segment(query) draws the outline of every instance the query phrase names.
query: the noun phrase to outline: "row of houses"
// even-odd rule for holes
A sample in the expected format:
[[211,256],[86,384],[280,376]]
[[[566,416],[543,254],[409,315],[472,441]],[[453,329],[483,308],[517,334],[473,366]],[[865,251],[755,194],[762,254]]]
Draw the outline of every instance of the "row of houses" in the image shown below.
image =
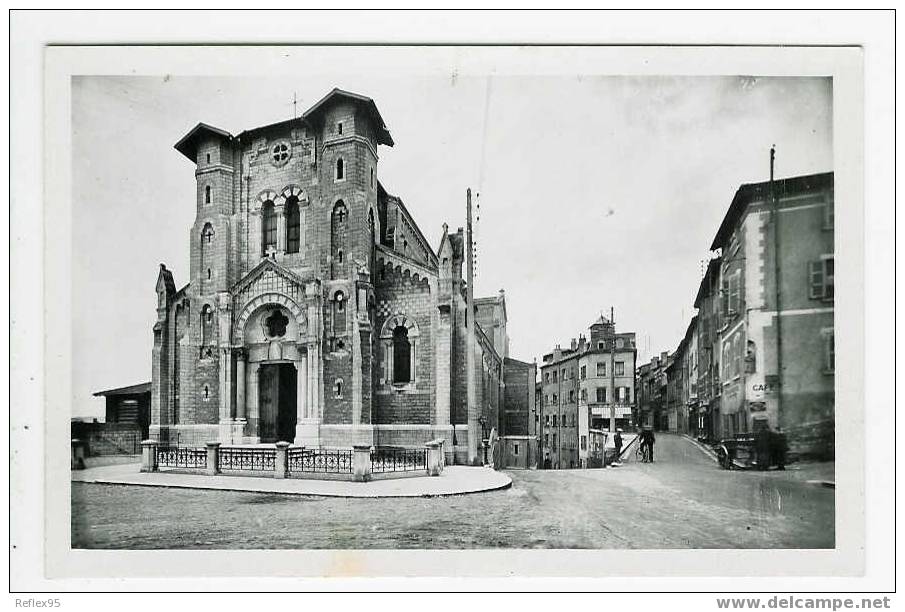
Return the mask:
[[638,369],[636,394],[639,400],[639,419],[659,430],[685,433],[707,440],[719,440],[768,428],[786,433],[792,452],[826,458],[834,456],[835,364],[834,312],[834,178],[831,172],[744,185],[738,189],[709,249],[713,253],[698,287],[694,303],[696,313],[689,321],[684,336],[672,353],[662,353]]
[[581,334],[565,348],[558,345],[543,357],[535,398],[536,406],[534,412],[539,451],[538,466],[546,469],[563,469],[598,466],[602,465],[607,433],[617,428],[630,429],[635,426],[635,396],[636,336],[634,332],[617,332],[612,316],[608,319],[601,315],[590,327],[588,336]]

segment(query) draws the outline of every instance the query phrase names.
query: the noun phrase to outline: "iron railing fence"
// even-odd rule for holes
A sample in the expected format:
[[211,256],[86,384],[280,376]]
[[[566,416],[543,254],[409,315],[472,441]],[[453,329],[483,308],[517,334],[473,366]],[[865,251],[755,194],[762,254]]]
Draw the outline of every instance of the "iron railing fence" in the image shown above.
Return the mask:
[[352,473],[352,458],[353,454],[351,450],[329,449],[320,449],[288,448],[287,453],[287,471],[288,475],[303,473],[328,473],[343,474]]
[[167,446],[157,446],[157,466],[165,467],[199,469],[207,467],[207,453],[205,449],[185,447]]
[[371,467],[372,473],[402,472],[410,471],[427,470],[427,449],[395,449],[379,448],[371,451]]
[[220,447],[219,452],[219,469],[237,471],[275,471],[276,449],[266,448],[252,448]]

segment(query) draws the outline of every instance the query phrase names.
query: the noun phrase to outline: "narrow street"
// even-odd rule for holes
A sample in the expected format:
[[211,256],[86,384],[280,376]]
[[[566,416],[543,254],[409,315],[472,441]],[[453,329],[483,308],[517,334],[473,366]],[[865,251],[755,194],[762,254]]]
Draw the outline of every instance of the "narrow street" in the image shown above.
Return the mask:
[[787,471],[754,472],[725,471],[690,441],[680,436],[657,433],[653,464],[636,462],[633,447],[627,455],[623,467],[600,470],[575,470],[558,473],[544,472],[512,473],[516,486],[532,492],[543,491],[538,497],[539,511],[552,517],[561,516],[570,518],[554,528],[566,531],[579,528],[571,519],[586,523],[585,529],[602,532],[587,538],[604,538],[606,547],[647,548],[818,548],[834,546],[834,490],[805,482],[812,479],[832,478],[832,463],[792,465]]

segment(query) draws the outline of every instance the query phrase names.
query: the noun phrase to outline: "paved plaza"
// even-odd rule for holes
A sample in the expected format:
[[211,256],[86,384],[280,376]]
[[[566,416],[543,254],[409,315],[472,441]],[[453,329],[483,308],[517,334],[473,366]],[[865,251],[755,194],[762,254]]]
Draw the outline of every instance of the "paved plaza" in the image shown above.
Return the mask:
[[74,548],[179,549],[282,548],[294,549],[423,548],[600,548],[625,549],[720,548],[830,548],[834,546],[835,490],[816,483],[833,480],[833,463],[796,464],[784,472],[725,472],[687,438],[658,433],[654,464],[635,463],[631,452],[623,467],[609,469],[505,472],[512,478],[512,487],[484,493],[443,497],[347,499],[302,495],[148,487],[72,482],[72,544]]

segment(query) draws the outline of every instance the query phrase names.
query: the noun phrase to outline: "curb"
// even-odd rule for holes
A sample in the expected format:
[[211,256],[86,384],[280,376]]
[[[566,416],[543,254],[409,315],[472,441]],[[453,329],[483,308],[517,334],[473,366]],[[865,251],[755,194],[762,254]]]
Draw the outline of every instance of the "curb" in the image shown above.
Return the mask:
[[108,486],[130,486],[150,488],[162,488],[188,490],[217,491],[266,495],[282,495],[300,497],[338,498],[349,499],[430,498],[448,497],[490,492],[509,489],[514,484],[510,476],[504,474],[506,481],[484,487],[467,490],[459,491],[418,492],[399,494],[386,494],[352,495],[332,492],[284,491],[245,488],[237,486],[219,486],[199,484],[133,482],[109,478],[80,479],[71,481],[87,484],[94,484]]
[[835,482],[827,480],[807,480],[806,483],[809,484],[818,485],[827,488],[835,489]]
[[683,433],[681,436],[690,442],[699,450],[706,456],[712,460],[716,463],[719,464],[718,458],[714,452],[710,449],[706,447],[696,440],[690,436]]

